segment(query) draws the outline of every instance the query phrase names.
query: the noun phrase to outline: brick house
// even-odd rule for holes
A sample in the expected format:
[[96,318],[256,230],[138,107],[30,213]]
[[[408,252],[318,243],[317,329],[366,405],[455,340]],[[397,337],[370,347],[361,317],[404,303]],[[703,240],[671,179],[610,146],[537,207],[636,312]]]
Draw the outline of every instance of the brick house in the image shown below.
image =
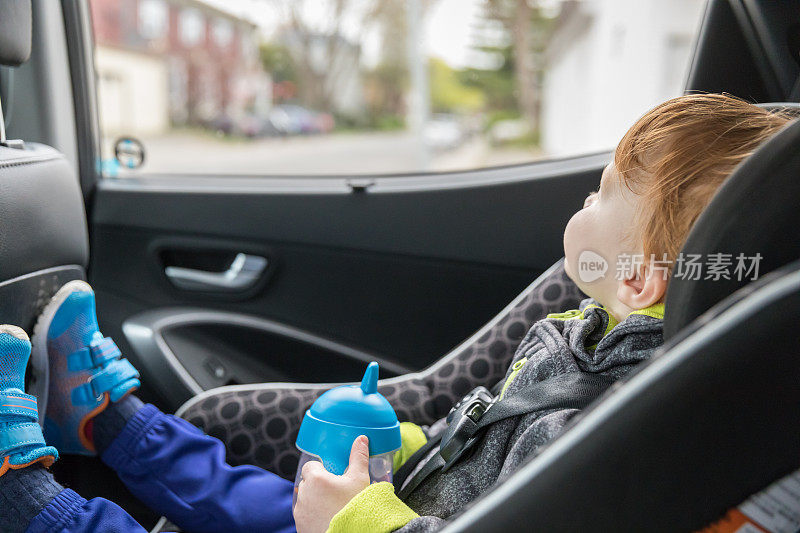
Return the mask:
[[193,125],[207,125],[223,117],[235,119],[249,112],[266,113],[271,105],[271,80],[259,61],[257,27],[251,22],[198,0],[90,0],[96,47],[96,63],[99,82],[99,102],[103,131],[109,134],[148,135],[162,133],[172,126]]

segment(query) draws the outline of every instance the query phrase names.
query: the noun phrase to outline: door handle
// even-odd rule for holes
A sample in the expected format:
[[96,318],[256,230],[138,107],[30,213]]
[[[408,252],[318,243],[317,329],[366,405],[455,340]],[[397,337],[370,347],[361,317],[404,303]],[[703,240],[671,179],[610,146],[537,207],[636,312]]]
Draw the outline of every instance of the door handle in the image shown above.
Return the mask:
[[227,270],[222,272],[212,272],[190,268],[171,266],[166,267],[164,271],[168,279],[179,289],[194,291],[223,292],[239,292],[253,287],[265,271],[268,265],[268,260],[261,256],[238,253]]

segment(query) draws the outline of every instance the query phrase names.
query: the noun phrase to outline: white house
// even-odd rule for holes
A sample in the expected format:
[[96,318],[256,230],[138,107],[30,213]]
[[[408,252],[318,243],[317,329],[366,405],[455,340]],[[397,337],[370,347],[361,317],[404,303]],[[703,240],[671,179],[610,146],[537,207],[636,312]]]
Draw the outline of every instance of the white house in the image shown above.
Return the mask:
[[564,3],[555,32],[546,51],[546,69],[543,83],[542,106],[542,145],[546,153],[553,156],[582,153],[613,148],[631,124],[651,107],[671,97],[680,95],[687,76],[691,53],[705,6],[705,0],[573,0]]
[[160,134],[169,128],[168,74],[167,65],[162,58],[123,49],[104,46],[97,46],[95,53],[95,66],[98,76],[98,104],[103,133],[107,136]]

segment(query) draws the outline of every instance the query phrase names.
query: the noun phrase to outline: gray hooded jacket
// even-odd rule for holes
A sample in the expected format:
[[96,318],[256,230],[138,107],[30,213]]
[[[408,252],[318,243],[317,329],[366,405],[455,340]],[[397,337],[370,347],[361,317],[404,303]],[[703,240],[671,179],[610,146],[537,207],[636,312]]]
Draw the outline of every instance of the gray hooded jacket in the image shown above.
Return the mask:
[[[633,313],[619,323],[594,301],[587,299],[582,302],[579,310],[553,315],[534,323],[516,351],[506,375],[506,396],[525,386],[554,376],[578,371],[605,374],[619,379],[638,363],[649,358],[662,343],[663,304]],[[516,471],[526,458],[557,435],[578,410],[574,409],[553,409],[502,420],[488,428],[472,455],[451,467],[446,473],[435,472],[406,497],[405,503],[421,516],[412,520],[397,531],[405,533],[434,531],[444,526],[445,520]],[[445,427],[444,419],[430,427],[429,435],[435,435]],[[420,469],[437,450],[435,449],[415,469]]]

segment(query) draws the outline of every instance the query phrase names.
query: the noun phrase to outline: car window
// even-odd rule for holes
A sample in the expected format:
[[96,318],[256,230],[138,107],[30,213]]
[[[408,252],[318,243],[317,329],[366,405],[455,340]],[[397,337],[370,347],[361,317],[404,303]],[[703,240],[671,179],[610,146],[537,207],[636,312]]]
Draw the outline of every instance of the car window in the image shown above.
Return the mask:
[[90,0],[94,34],[103,173],[108,176],[178,174],[320,175],[431,172],[483,168],[612,149],[630,124],[650,107],[682,91],[704,0],[201,0]]

